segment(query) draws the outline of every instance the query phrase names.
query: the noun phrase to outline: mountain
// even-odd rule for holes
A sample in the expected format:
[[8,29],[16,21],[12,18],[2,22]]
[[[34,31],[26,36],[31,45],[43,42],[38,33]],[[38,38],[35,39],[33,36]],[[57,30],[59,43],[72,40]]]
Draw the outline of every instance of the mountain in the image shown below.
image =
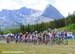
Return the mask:
[[19,26],[20,23],[25,24],[26,24],[26,20],[27,21],[25,17],[29,15],[30,17],[30,15],[35,13],[39,11],[35,10],[34,10],[24,7],[21,8],[16,10],[10,10],[4,9],[1,11],[0,12],[0,26],[2,29],[7,28]]
[[52,5],[48,5],[44,12],[37,10],[32,9],[24,7],[20,8],[21,9],[12,10],[2,9],[4,10],[0,11],[0,28],[4,30],[4,29],[8,29],[12,28],[19,27],[20,24],[28,25],[29,24],[34,24],[44,22],[53,21],[55,19],[59,19],[63,17],[59,11],[54,7]]
[[64,17],[55,7],[49,4],[46,8],[42,15],[42,16],[54,19],[59,19]]

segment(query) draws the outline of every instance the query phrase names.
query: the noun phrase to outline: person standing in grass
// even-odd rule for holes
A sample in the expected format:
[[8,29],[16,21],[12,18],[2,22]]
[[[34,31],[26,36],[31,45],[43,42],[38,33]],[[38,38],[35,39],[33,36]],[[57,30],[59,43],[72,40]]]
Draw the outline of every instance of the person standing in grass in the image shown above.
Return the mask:
[[67,45],[68,43],[67,34],[66,30],[64,33],[65,39],[65,43],[63,44]]
[[46,30],[43,34],[43,42],[47,45],[49,41],[49,36]]
[[52,45],[55,44],[56,40],[56,34],[53,30],[51,33],[52,37],[52,44],[51,42]]
[[48,37],[50,44],[52,43],[52,39],[51,30],[49,27],[47,34],[48,34]]
[[38,32],[36,31],[32,33],[34,34],[32,35],[33,37],[33,43],[36,44],[37,44],[38,38]]
[[15,42],[17,43],[19,40],[19,36],[21,35],[17,34],[15,36]]
[[6,39],[8,44],[9,42],[10,44],[11,38],[11,36],[9,34]]
[[30,34],[29,41],[32,42],[32,33],[30,31]]
[[57,41],[56,39],[56,44],[60,45],[61,41],[61,33],[59,32],[57,32],[56,37]]
[[30,43],[31,41],[32,35],[31,37],[31,32],[29,32],[27,36],[27,42]]
[[25,37],[25,43],[29,42],[28,41],[28,32],[26,32]]
[[42,32],[38,33],[38,43],[41,44],[42,42]]
[[19,33],[18,36],[18,42],[21,42],[22,40],[22,33]]
[[25,34],[26,36],[25,32],[22,37],[22,42],[25,42]]
[[60,42],[63,44],[64,44],[64,30],[60,32],[61,38]]

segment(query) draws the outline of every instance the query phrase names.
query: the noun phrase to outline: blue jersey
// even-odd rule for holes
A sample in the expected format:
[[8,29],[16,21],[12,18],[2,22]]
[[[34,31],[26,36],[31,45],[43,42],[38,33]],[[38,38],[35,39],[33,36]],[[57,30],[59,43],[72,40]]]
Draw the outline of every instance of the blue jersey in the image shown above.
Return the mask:
[[14,38],[18,39],[19,38],[19,34],[16,34],[16,37]]

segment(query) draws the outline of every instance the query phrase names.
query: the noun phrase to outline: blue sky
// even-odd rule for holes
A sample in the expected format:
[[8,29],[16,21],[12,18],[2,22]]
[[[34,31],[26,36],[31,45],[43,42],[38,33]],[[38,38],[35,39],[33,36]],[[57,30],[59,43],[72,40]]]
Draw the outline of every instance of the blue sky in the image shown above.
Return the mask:
[[52,4],[54,6],[65,16],[69,15],[67,14],[69,13],[73,13],[74,9],[75,11],[75,5],[74,7],[75,4],[75,0],[0,0],[0,10],[4,9],[8,9],[13,10],[14,9],[18,9],[22,7],[25,7],[39,10],[43,11],[45,9],[48,4]]

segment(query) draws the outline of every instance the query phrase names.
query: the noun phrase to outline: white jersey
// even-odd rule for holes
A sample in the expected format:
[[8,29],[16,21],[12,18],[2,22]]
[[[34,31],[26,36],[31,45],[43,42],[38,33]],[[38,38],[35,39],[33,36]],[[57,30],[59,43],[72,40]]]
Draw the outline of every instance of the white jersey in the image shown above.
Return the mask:
[[51,33],[48,33],[49,37],[52,37]]

